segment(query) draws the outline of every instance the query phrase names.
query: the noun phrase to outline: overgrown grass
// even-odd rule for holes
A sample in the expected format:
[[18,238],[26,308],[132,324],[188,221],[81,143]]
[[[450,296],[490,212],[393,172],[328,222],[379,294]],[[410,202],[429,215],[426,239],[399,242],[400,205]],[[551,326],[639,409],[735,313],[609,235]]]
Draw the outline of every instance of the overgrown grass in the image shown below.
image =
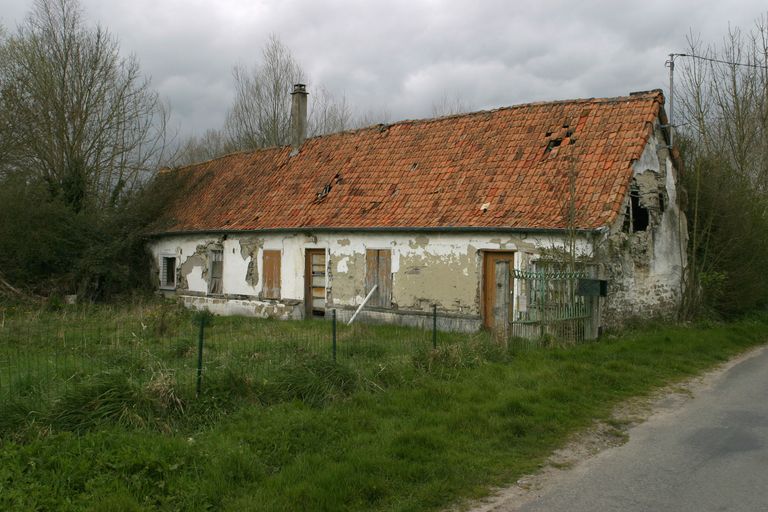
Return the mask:
[[[295,359],[285,364],[269,379],[254,379],[241,370],[219,373],[206,400],[178,402],[169,390],[167,377],[157,377],[156,388],[117,374],[107,374],[104,381],[83,380],[77,391],[26,426],[22,437],[7,436],[0,444],[0,510],[439,510],[463,498],[476,497],[533,469],[571,433],[607,416],[616,402],[646,393],[665,383],[690,376],[765,340],[767,319],[754,319],[702,328],[657,326],[579,346],[517,351],[473,338],[459,345],[445,343],[436,352],[426,346],[410,355],[410,364],[386,365],[361,373],[349,361],[336,364],[320,358]],[[167,422],[165,432],[139,418],[184,418]],[[230,400],[226,415],[217,401]],[[23,407],[15,413],[25,418]]]
[[[173,396],[180,403],[198,402],[196,387],[198,353],[199,315],[173,304],[149,302],[127,307],[61,306],[51,309],[3,309],[0,325],[0,407],[29,411],[28,422],[52,422],[50,408],[56,403],[93,386],[93,380],[123,378],[123,384],[139,389],[135,393],[150,391]],[[297,398],[310,403],[324,403],[318,390],[327,389],[324,383],[311,382],[313,377],[328,371],[333,352],[331,323],[322,321],[291,322],[237,317],[220,317],[206,324],[203,357],[203,401],[208,400],[215,409],[230,407],[243,398],[269,403]],[[429,330],[357,324],[352,327],[338,325],[336,369],[348,366],[356,379],[375,388],[386,382],[382,377],[393,369],[412,366],[412,356],[433,344]],[[170,422],[180,419],[151,413],[144,421],[166,431]],[[16,429],[20,415],[12,413],[0,421],[0,432]],[[439,332],[440,344],[466,342],[468,336]],[[286,375],[296,381],[296,386],[286,385]],[[284,390],[295,388],[296,397]]]

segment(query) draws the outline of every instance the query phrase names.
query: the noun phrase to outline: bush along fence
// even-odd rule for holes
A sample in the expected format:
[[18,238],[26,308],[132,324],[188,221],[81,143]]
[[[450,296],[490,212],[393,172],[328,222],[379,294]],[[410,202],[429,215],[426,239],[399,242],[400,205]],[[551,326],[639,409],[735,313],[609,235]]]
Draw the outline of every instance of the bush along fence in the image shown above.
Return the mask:
[[172,380],[175,389],[190,397],[216,391],[216,384],[224,380],[257,383],[266,383],[278,379],[287,367],[308,366],[323,361],[340,363],[361,373],[377,372],[394,365],[413,365],[416,359],[442,346],[465,344],[471,339],[488,337],[438,331],[438,311],[434,306],[421,327],[406,327],[365,323],[364,315],[351,325],[337,321],[335,311],[329,311],[330,320],[285,321],[236,317],[214,317],[207,312],[193,313],[159,305],[131,313],[98,311],[94,313],[28,314],[5,318],[0,329],[0,403],[37,397],[54,400],[99,375],[119,373],[143,385],[151,386]]

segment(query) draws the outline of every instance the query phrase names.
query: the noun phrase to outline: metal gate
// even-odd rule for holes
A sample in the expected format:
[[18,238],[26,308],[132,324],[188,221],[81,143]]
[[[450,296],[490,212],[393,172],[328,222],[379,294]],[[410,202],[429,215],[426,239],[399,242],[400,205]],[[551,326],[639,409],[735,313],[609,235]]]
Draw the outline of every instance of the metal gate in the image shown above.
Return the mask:
[[598,297],[582,296],[577,294],[578,280],[589,277],[586,271],[567,272],[561,271],[530,271],[514,270],[515,283],[516,306],[511,323],[511,333],[513,337],[531,339],[551,337],[558,340],[569,342],[578,342],[597,338],[597,305]]

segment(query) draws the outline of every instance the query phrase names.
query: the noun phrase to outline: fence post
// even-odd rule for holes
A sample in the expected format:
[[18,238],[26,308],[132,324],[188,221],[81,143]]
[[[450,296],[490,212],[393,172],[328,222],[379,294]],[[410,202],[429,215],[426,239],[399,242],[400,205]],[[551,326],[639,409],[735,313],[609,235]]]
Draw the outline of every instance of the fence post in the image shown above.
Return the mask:
[[332,309],[332,353],[333,361],[336,362],[337,344],[337,313],[336,309]]
[[205,315],[200,315],[199,323],[198,350],[197,372],[196,381],[196,396],[199,396],[201,391],[202,368],[203,362],[203,356],[204,334],[206,320]]
[[437,305],[433,303],[433,320],[432,333],[433,349],[437,349]]

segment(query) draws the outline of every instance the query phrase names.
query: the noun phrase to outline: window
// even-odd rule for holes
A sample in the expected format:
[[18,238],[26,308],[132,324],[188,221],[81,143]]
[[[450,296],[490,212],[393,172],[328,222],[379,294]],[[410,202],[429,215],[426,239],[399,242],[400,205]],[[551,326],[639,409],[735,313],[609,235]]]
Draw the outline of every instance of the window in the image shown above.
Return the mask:
[[263,250],[263,272],[264,280],[262,292],[262,297],[266,299],[281,299],[281,254],[280,250]]
[[640,204],[639,196],[635,194],[630,194],[630,201],[632,220],[632,232],[646,231],[649,225],[649,210]]
[[212,249],[209,253],[209,294],[223,294],[223,249]]
[[625,211],[622,231],[626,233],[630,233],[642,231],[646,231],[650,222],[649,212],[647,208],[640,204],[639,192],[635,189],[631,189],[629,198],[630,200]]
[[176,289],[176,256],[160,256],[160,288],[165,289]]
[[380,307],[387,308],[391,307],[392,276],[391,269],[391,251],[387,249],[368,249],[366,252],[366,295],[376,286],[378,286],[369,300],[368,305],[376,307]]

